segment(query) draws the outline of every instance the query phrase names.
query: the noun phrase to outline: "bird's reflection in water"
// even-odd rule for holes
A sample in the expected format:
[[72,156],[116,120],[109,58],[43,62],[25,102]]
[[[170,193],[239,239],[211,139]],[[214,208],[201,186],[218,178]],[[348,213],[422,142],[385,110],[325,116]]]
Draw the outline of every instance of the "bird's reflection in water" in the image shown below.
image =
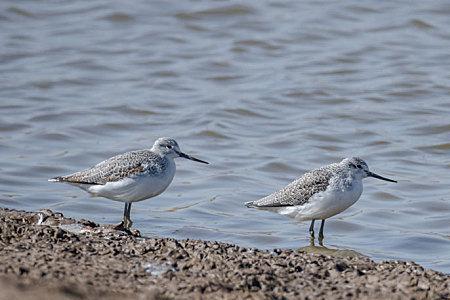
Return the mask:
[[312,254],[319,254],[336,257],[366,257],[366,256],[356,251],[349,249],[347,249],[329,248],[323,245],[323,240],[319,241],[319,245],[317,246],[316,247],[314,238],[310,238],[310,241],[309,246],[306,246],[299,248],[299,251]]

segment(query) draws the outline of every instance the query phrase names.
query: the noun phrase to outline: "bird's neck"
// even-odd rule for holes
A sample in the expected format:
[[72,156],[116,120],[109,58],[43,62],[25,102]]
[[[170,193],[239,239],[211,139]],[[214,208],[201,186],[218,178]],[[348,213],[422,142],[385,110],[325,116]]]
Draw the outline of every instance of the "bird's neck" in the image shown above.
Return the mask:
[[353,172],[349,171],[342,171],[340,175],[340,182],[341,188],[348,190],[348,189],[352,189],[353,185],[360,182],[362,179],[354,174]]

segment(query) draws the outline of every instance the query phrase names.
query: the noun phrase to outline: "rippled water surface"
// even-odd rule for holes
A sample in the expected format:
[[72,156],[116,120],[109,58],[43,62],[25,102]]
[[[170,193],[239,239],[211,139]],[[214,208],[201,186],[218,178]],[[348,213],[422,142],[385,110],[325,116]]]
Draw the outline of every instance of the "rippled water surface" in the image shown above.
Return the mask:
[[407,259],[450,273],[450,5],[448,1],[381,2],[257,1],[250,2],[202,1],[119,1],[21,1],[3,0],[0,9],[0,205],[27,210],[50,208],[78,218],[86,218],[105,223],[116,223],[121,219],[123,204],[99,198],[92,198],[79,189],[67,185],[47,183],[47,178],[86,168],[110,156],[129,150],[149,147],[158,136],[176,137],[183,151],[212,162],[207,166],[179,158],[177,175],[168,190],[159,197],[132,205],[132,214],[136,227],[146,234],[182,238],[213,239],[262,248],[300,248],[308,244],[308,222],[300,223],[272,213],[244,208],[243,203],[266,195],[287,184],[307,170],[354,155],[363,157],[374,172],[399,180],[398,185],[367,178],[362,199],[346,211],[326,222],[326,242],[329,246],[359,251],[376,259]]

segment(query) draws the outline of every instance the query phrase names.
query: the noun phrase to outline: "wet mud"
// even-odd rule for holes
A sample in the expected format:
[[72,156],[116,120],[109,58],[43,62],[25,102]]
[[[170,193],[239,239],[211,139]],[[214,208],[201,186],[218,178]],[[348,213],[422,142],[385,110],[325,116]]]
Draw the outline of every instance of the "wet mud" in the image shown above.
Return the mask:
[[214,241],[178,240],[167,238],[146,238],[114,230],[112,226],[101,226],[87,220],[75,220],[49,210],[37,212],[26,212],[0,208],[0,299],[204,299],[345,299],[349,298],[368,299],[382,298],[391,299],[448,299],[450,295],[450,277],[442,273],[426,269],[415,263],[398,261],[375,262],[360,254],[350,250],[337,250],[314,246],[299,249],[264,251]]

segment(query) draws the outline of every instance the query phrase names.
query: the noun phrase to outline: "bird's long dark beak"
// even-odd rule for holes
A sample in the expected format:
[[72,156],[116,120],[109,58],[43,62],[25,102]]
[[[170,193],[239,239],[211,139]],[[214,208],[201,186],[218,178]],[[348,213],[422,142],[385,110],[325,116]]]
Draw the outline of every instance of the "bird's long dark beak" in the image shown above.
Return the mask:
[[194,161],[206,164],[210,164],[208,162],[201,160],[186,154],[180,151],[176,151],[177,154],[181,157]]
[[397,181],[384,177],[381,176],[369,171],[367,171],[367,176],[376,178],[381,180],[397,183]]

